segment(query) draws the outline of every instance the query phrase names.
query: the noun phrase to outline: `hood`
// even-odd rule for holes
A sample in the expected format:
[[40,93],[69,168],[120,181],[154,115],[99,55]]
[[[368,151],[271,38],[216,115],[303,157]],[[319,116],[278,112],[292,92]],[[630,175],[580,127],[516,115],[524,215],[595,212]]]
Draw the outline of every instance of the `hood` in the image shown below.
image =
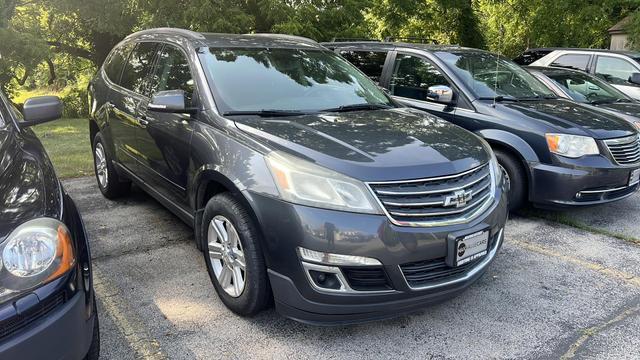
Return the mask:
[[627,103],[612,103],[598,104],[597,106],[600,108],[611,110],[627,115],[635,117],[640,121],[640,103],[631,102]]
[[604,139],[622,137],[630,135],[635,132],[634,128],[626,121],[608,111],[602,111],[589,106],[562,99],[551,99],[549,100],[510,102],[501,102],[497,104],[496,109],[500,108],[507,112],[511,112],[513,117],[527,117],[531,119],[545,122],[555,128],[559,131],[579,135],[586,135],[598,139]]
[[247,117],[234,119],[238,128],[275,149],[283,150],[354,178],[366,181],[381,181],[411,179],[447,175],[465,171],[488,161],[489,156],[478,137],[462,128],[423,112],[406,108],[397,109],[316,114],[278,118],[265,118]]
[[60,219],[61,211],[60,185],[56,178],[50,163],[41,145],[30,130],[23,131],[24,136],[19,137],[9,129],[0,129],[0,239],[4,238],[17,226],[26,221],[37,217],[46,216]]

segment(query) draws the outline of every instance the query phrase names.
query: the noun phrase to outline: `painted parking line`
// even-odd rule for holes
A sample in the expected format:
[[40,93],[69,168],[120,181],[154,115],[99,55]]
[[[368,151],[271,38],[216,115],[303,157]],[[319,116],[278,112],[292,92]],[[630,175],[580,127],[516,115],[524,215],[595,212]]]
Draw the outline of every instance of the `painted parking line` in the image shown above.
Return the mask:
[[566,262],[571,263],[590,270],[598,272],[608,277],[619,279],[628,284],[640,288],[640,277],[636,276],[632,274],[614,269],[608,268],[604,265],[570,256],[533,243],[517,240],[510,240],[509,243],[514,244],[524,249],[544,255],[557,258]]
[[148,334],[146,329],[142,326],[143,322],[132,312],[125,309],[123,305],[125,303],[123,298],[119,296],[118,288],[111,284],[103,274],[98,265],[94,263],[93,268],[94,288],[97,295],[98,299],[102,304],[104,309],[119,329],[129,345],[134,350],[136,359],[153,360],[161,360],[168,359],[157,340]]

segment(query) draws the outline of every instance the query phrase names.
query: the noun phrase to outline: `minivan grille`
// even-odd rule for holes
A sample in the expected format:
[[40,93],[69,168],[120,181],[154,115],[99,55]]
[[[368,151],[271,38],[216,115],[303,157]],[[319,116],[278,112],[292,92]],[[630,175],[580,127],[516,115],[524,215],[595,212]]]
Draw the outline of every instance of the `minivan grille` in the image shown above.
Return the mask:
[[487,163],[468,171],[454,175],[407,181],[378,183],[369,183],[370,187],[386,210],[388,215],[395,224],[403,226],[434,226],[455,223],[462,223],[470,221],[482,212],[490,203],[493,198],[493,182],[489,164]]
[[632,136],[623,138],[605,140],[606,145],[617,163],[623,165],[631,165],[640,162],[640,138],[637,134]]

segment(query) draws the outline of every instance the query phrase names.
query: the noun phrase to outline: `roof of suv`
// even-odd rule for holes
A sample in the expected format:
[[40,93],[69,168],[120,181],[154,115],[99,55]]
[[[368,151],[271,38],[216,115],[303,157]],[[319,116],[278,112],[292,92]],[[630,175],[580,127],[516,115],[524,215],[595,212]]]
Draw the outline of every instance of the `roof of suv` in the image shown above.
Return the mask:
[[541,48],[533,48],[525,50],[525,52],[550,52],[558,50],[577,51],[593,52],[604,53],[612,53],[630,56],[633,57],[640,57],[640,52],[633,51],[627,50],[614,50],[604,49],[582,48],[555,47],[545,47]]
[[485,51],[479,49],[463,47],[458,45],[436,44],[411,43],[401,42],[389,42],[367,41],[354,41],[352,42],[324,42],[320,44],[329,47],[339,47],[362,48],[370,48],[374,47],[385,48],[407,48],[426,51],[467,51]]
[[245,48],[252,47],[269,47],[292,48],[323,48],[316,41],[303,37],[290,35],[261,33],[257,34],[235,34],[213,33],[202,33],[189,30],[174,28],[154,28],[137,32],[130,35],[126,38],[151,37],[178,37],[186,39],[192,42],[197,46],[218,47],[241,47]]

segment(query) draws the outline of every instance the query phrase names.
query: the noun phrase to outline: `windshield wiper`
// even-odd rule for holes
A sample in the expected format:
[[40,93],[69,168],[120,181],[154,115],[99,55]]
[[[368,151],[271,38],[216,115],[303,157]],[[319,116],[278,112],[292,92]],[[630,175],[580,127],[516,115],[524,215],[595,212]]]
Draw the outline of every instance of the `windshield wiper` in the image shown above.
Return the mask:
[[307,114],[301,111],[288,110],[261,109],[263,110],[251,111],[232,111],[226,112],[221,115],[226,116],[249,116],[251,115],[263,117],[273,117],[294,116],[298,116]]
[[338,107],[321,110],[321,112],[347,112],[352,111],[369,110],[373,110],[388,109],[393,107],[385,104],[379,104],[363,103],[361,104],[357,104],[345,105]]
[[545,100],[557,99],[557,96],[549,94],[544,94],[546,95],[536,95],[528,97],[518,97],[518,100],[526,101]]
[[498,102],[507,101],[511,101],[516,102],[520,100],[516,97],[499,95],[498,96],[492,97],[480,97],[477,99],[482,100],[490,100]]

